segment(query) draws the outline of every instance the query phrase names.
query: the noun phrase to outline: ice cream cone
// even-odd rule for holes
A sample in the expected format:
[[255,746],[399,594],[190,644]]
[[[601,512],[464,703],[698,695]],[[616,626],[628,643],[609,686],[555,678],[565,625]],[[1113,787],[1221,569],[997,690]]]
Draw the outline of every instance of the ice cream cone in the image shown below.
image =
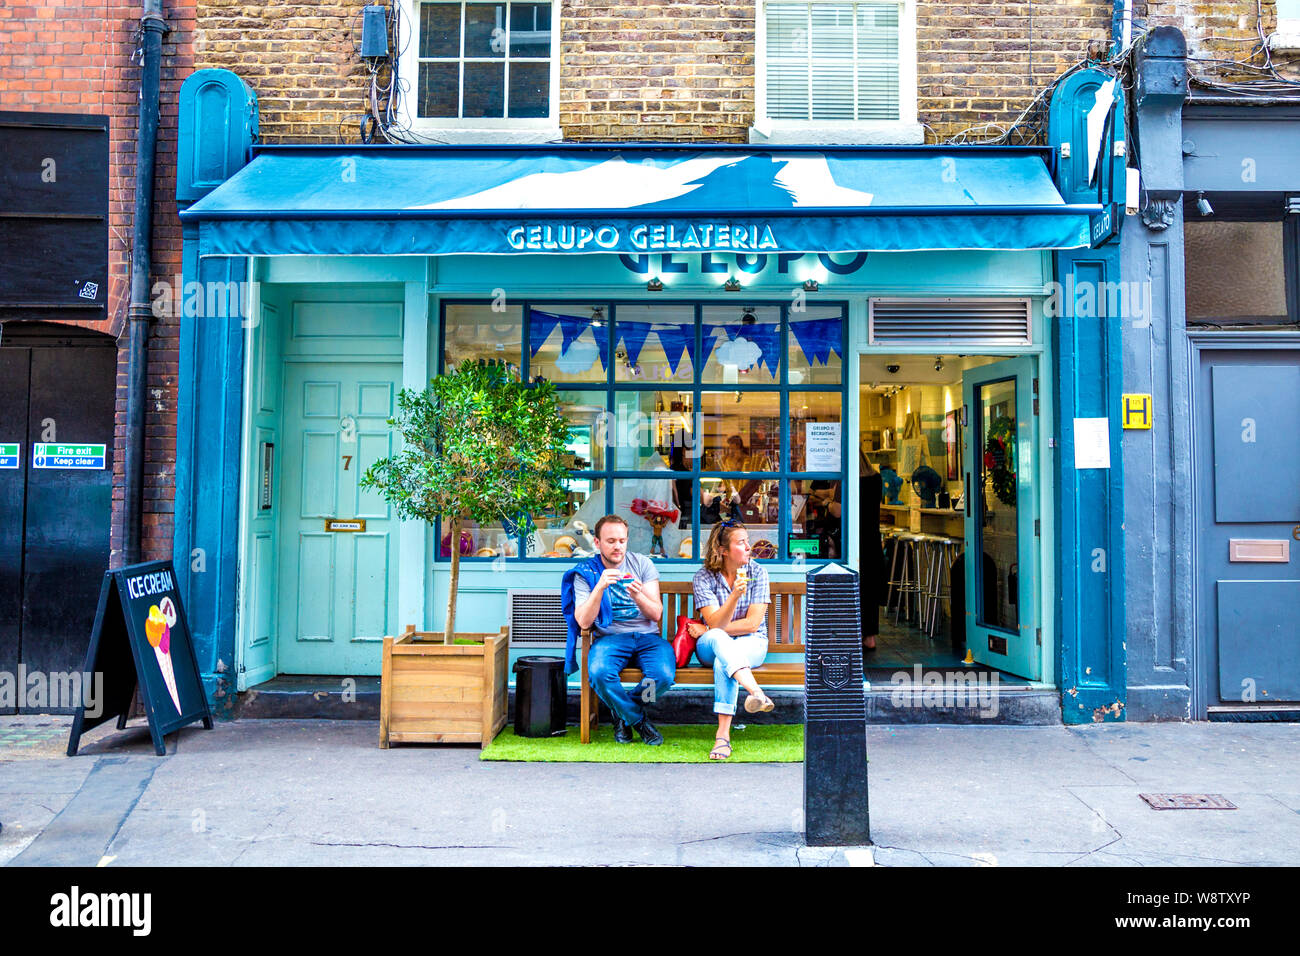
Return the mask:
[[174,666],[169,652],[164,652],[161,647],[154,647],[156,657],[170,696],[176,708],[177,713],[181,714],[181,709],[174,671]]

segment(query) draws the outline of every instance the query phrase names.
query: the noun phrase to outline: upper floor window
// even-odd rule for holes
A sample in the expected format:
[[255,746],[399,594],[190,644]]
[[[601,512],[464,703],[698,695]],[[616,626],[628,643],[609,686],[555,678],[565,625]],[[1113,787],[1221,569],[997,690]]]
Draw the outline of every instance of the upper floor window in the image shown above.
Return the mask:
[[415,37],[402,56],[401,72],[409,95],[409,123],[417,132],[422,128],[502,129],[553,127],[557,125],[558,4],[550,0],[539,2],[467,2],[463,0],[410,0]]
[[1274,208],[1266,211],[1248,207],[1247,201],[1212,195],[1211,217],[1200,216],[1196,211],[1195,198],[1204,198],[1204,193],[1185,199],[1185,297],[1187,325],[1211,328],[1294,325],[1300,321],[1300,215],[1290,214],[1280,219]]
[[806,136],[809,127],[835,128],[874,127],[884,142],[920,142],[920,128],[916,121],[915,0],[864,0],[857,2],[766,0],[759,22],[756,118],[755,129],[759,135],[774,139],[784,129]]

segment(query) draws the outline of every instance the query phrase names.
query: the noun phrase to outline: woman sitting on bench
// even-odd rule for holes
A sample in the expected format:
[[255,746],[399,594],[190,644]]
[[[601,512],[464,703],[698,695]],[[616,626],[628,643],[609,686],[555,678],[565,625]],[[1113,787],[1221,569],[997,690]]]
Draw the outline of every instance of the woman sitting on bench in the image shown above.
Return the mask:
[[704,565],[693,577],[695,610],[704,623],[688,622],[690,633],[698,639],[696,654],[703,665],[714,667],[714,710],[718,717],[718,730],[709,759],[722,760],[731,757],[730,730],[737,703],[739,685],[747,690],[746,712],[770,711],[775,707],[756,682],[751,669],[764,663],[768,647],[766,616],[771,599],[767,573],[761,565],[752,560],[748,531],[737,521],[724,521],[714,525],[704,552]]

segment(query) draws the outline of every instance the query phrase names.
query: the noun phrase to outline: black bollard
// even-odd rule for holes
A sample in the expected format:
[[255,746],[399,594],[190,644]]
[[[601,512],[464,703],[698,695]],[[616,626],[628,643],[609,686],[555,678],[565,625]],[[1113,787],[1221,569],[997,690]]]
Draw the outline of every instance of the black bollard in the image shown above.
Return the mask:
[[805,640],[805,749],[804,772],[805,838],[808,846],[869,845],[868,782],[865,728],[866,723],[860,626],[859,577],[855,571],[832,563],[807,573]]

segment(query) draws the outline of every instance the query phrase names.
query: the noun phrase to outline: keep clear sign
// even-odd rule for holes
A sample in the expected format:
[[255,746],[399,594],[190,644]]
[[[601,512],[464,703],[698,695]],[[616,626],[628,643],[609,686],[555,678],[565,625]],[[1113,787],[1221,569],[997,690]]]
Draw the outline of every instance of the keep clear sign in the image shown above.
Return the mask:
[[840,470],[841,455],[840,422],[805,422],[806,456],[805,470],[810,472],[829,471],[835,472]]
[[105,468],[106,448],[105,444],[85,444],[81,445],[36,443],[33,447],[32,467],[40,469],[101,469]]

